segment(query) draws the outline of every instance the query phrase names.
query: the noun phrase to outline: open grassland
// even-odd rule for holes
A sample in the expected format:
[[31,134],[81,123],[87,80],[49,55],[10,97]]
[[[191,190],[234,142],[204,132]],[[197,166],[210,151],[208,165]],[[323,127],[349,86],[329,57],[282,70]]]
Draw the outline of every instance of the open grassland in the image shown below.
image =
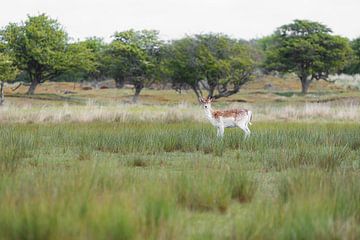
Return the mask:
[[[0,107],[0,122],[15,123],[48,123],[105,121],[110,122],[147,121],[170,122],[178,122],[187,121],[202,122],[206,120],[202,110],[192,92],[188,91],[178,94],[172,90],[154,90],[146,89],[141,96],[139,104],[129,103],[127,99],[131,99],[132,89],[101,89],[103,90],[84,91],[78,94],[69,95],[44,93],[31,96],[20,94],[8,95],[4,106]],[[296,121],[349,122],[360,121],[360,93],[355,91],[315,93],[304,96],[291,92],[252,91],[248,90],[227,98],[217,100],[214,105],[214,109],[225,108],[244,108],[251,109],[254,114],[254,121]]]
[[[96,121],[115,122],[143,121],[174,122],[190,121],[197,122],[204,122],[205,118],[194,94],[191,90],[183,90],[181,94],[171,90],[164,90],[144,89],[140,94],[139,104],[132,104],[131,101],[134,89],[106,89],[94,88],[90,90],[84,90],[80,84],[46,82],[37,88],[37,94],[30,96],[25,94],[27,87],[23,86],[14,92],[7,86],[5,90],[6,94],[5,105],[0,108],[0,123],[51,123],[74,122],[92,122]],[[327,84],[321,81],[316,81],[311,86],[310,93],[306,96],[299,94],[299,81],[293,77],[281,78],[266,76],[247,83],[239,93],[230,97],[217,100],[213,108],[233,108],[238,107],[250,109],[254,112],[254,121],[298,121],[307,122],[311,121],[334,122],[360,122],[360,95],[358,91],[340,89],[336,84]],[[113,81],[108,81],[102,84],[114,85]],[[62,94],[68,90],[73,92],[70,94]]]
[[[199,105],[185,102],[177,104],[129,104],[125,103],[111,104],[100,104],[93,101],[88,101],[85,105],[73,104],[47,104],[37,105],[30,101],[16,104],[10,100],[4,106],[0,108],[0,122],[7,123],[51,123],[74,122],[91,122],[98,121],[111,122],[152,121],[162,122],[164,123],[190,121],[199,122],[207,121],[203,112]],[[289,102],[279,103],[275,102],[261,103],[241,103],[217,102],[213,105],[215,109],[244,108],[252,110],[255,123],[259,122],[269,121],[273,122],[296,121],[308,122],[312,121],[333,122],[349,122],[360,121],[360,98],[351,98],[347,100],[339,100],[327,102],[319,102],[295,103]]]
[[179,122],[145,122],[140,120],[135,122],[123,121],[109,123],[105,122],[77,123],[4,123],[0,125],[0,238],[5,239],[360,239],[360,126],[356,123],[255,123],[252,127],[253,135],[245,142],[239,129],[227,129],[223,140],[216,139],[214,129],[209,125],[190,120]]
[[[85,105],[51,105],[35,106],[31,105],[23,106],[17,106],[8,104],[0,108],[0,122],[7,123],[50,123],[73,122],[92,122],[96,121],[111,122],[142,122],[155,121],[165,123],[185,121],[204,122],[206,121],[203,111],[199,105],[183,103],[172,105],[121,104],[101,105],[91,102]],[[254,113],[253,120],[262,122],[267,121],[292,121],[311,122],[315,121],[330,122],[356,122],[360,121],[360,98],[359,100],[339,101],[323,103],[256,103],[232,103],[228,104],[224,103],[214,103],[214,109],[243,108],[249,109]]]
[[[47,83],[42,85],[35,96],[26,96],[24,86],[13,92],[7,86],[5,106],[0,107],[0,239],[360,239],[360,135],[360,96],[358,92],[316,82],[307,96],[297,94],[298,82],[293,79],[284,80],[273,78],[269,87],[266,79],[258,79],[245,86],[239,94],[215,102],[214,109],[239,107],[251,109],[254,115],[251,138],[245,141],[241,129],[226,129],[224,140],[216,139],[215,130],[206,119],[191,90],[178,94],[174,91],[145,89],[140,96],[140,104],[130,104],[133,89],[102,89],[82,90],[80,85],[69,83]],[[73,94],[63,94],[64,90],[73,90]]]

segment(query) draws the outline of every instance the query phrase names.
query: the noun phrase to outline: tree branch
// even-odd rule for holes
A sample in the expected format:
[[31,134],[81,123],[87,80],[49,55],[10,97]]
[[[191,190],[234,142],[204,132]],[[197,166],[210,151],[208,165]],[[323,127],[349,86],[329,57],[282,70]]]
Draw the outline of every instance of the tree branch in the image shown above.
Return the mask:
[[10,89],[13,91],[16,91],[19,87],[23,85],[26,86],[30,86],[30,84],[28,83],[21,82],[15,87]]
[[205,90],[209,91],[210,89],[209,85],[207,84],[205,84],[205,82],[201,80],[200,82],[199,80],[199,82]]

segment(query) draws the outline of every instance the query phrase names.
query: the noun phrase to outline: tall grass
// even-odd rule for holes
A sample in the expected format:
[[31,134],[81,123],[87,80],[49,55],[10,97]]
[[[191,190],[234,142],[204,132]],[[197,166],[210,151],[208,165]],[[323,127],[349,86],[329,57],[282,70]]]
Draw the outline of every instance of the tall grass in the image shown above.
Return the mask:
[[189,121],[178,123],[145,123],[138,121],[130,123],[112,123],[96,122],[92,123],[4,124],[0,126],[0,238],[7,239],[222,239],[287,239],[291,238],[308,239],[356,239],[360,237],[358,226],[360,222],[360,187],[359,180],[360,158],[360,126],[355,123],[334,124],[318,123],[257,123],[252,126],[252,136],[246,141],[239,129],[226,129],[224,140],[219,140],[211,126]]
[[36,144],[36,140],[33,135],[29,134],[18,135],[13,127],[6,127],[2,129],[0,137],[1,138],[0,143],[0,173],[8,172],[12,172],[16,171],[20,164],[20,162],[23,158],[28,157],[31,152]]
[[358,205],[360,198],[360,184],[358,180],[358,173],[329,173],[318,171],[311,171],[307,172],[301,171],[293,171],[278,180],[277,184],[278,192],[278,198],[272,201],[261,201],[251,212],[248,211],[236,220],[237,232],[237,239],[332,239],[358,239],[360,232],[356,225],[358,225],[360,220],[360,209]]
[[[33,144],[40,150],[62,149],[66,151],[70,150],[115,153],[127,154],[132,153],[142,153],[155,154],[165,152],[194,152],[215,153],[217,147],[224,150],[235,150],[256,151],[260,153],[264,151],[271,152],[280,149],[279,156],[286,150],[293,155],[301,155],[301,152],[308,152],[315,148],[314,153],[306,153],[313,155],[318,154],[319,148],[324,148],[330,155],[335,152],[343,156],[342,152],[358,150],[360,145],[359,131],[360,127],[356,124],[299,124],[295,123],[287,124],[280,123],[258,124],[253,128],[253,134],[248,141],[244,141],[241,129],[226,129],[223,141],[216,138],[216,131],[208,124],[203,124],[188,122],[163,124],[134,122],[136,123],[100,123],[84,124],[80,123],[72,124],[22,125],[11,127],[15,125],[3,125],[0,130],[5,132],[8,127],[12,128],[11,133],[17,140]],[[3,141],[2,146],[7,145]]]
[[238,173],[223,171],[194,171],[196,172],[187,173],[183,173],[175,183],[175,187],[177,196],[177,200],[179,204],[188,208],[191,210],[200,211],[217,210],[220,212],[225,212],[231,203],[231,200],[235,199],[240,202],[246,202],[251,200],[256,190],[256,183],[251,181],[244,173]]
[[[157,105],[127,104],[123,103],[119,104],[102,104],[90,102],[86,105],[56,105],[52,104],[36,106],[37,105],[20,105],[10,104],[0,107],[0,122],[13,123],[52,123],[75,122],[94,122],[98,121],[107,122],[141,122],[144,124],[148,122],[156,122],[169,123],[189,121],[196,122],[203,122],[207,121],[202,109],[197,105],[184,103],[171,105]],[[304,121],[316,121],[318,120],[330,122],[337,121],[341,122],[360,121],[360,110],[358,97],[350,95],[340,97],[336,95],[331,96],[324,99],[309,95],[306,99],[301,99],[301,102],[292,102],[291,98],[275,103],[233,103],[224,105],[223,103],[215,103],[213,108],[246,108],[252,110],[255,122],[264,121],[287,121],[291,120]]]

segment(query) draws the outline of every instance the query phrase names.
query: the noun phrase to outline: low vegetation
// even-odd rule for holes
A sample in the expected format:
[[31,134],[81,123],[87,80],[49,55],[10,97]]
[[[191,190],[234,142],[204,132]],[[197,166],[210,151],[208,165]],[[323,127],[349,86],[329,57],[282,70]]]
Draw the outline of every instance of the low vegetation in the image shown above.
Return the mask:
[[228,238],[239,239],[286,239],[290,238],[323,239],[335,238],[356,239],[360,237],[358,226],[360,222],[360,184],[359,179],[360,159],[360,126],[353,123],[255,123],[252,128],[253,136],[244,142],[241,131],[234,129],[227,130],[222,141],[216,138],[212,126],[191,121],[168,123],[162,123],[137,121],[112,123],[98,122],[89,123],[5,124],[0,125],[0,213],[0,234],[6,239],[30,238],[35,239],[210,239]]
[[[163,91],[160,92],[145,90],[146,96],[144,103],[135,105],[121,102],[123,98],[112,91],[107,91],[105,97],[110,99],[100,99],[92,101],[86,101],[86,98],[77,96],[67,97],[68,103],[64,104],[58,95],[38,95],[38,98],[22,98],[20,94],[19,97],[8,99],[7,104],[0,108],[0,122],[15,123],[51,123],[74,122],[92,122],[96,121],[111,122],[126,122],[133,121],[137,122],[152,121],[156,121],[164,123],[191,121],[205,123],[206,119],[200,106],[194,104],[190,101],[186,101],[187,95],[180,96],[172,95]],[[349,122],[360,121],[359,96],[349,94],[339,95],[309,96],[306,103],[301,102],[305,100],[294,95],[288,97],[270,93],[261,93],[257,94],[244,94],[242,99],[248,99],[252,101],[257,98],[257,102],[238,103],[234,101],[224,102],[221,101],[214,104],[214,109],[225,108],[233,108],[240,107],[250,109],[255,112],[254,117],[255,121],[259,122],[268,121],[275,121],[279,122],[290,121],[312,122],[316,121],[331,122]],[[160,98],[170,102],[167,104],[159,104],[155,105],[149,104],[159,100]],[[175,102],[176,99],[178,102],[185,101],[179,104]],[[129,96],[125,94],[125,99]],[[113,98],[118,98],[114,102]],[[118,104],[114,103],[118,100]],[[83,104],[75,104],[79,102]]]

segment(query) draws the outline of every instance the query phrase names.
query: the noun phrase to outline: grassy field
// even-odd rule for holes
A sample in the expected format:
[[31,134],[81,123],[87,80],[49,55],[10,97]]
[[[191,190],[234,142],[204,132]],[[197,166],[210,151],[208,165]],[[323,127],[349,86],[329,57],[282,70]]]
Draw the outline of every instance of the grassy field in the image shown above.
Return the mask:
[[[176,122],[185,121],[204,122],[205,118],[194,94],[191,90],[185,90],[180,94],[172,90],[164,90],[144,89],[141,93],[138,104],[132,104],[133,89],[128,88],[119,90],[112,88],[115,82],[111,80],[98,84],[97,88],[89,84],[46,82],[38,87],[35,95],[30,96],[25,94],[27,87],[23,85],[15,91],[11,91],[11,86],[7,85],[5,89],[6,100],[4,106],[0,108],[0,123],[48,123],[104,121],[109,122],[124,122],[141,120],[146,121]],[[360,92],[322,81],[316,81],[311,85],[309,94],[305,96],[299,93],[300,83],[294,76],[289,75],[285,78],[281,78],[269,76],[260,77],[244,85],[239,93],[229,97],[217,100],[214,106],[216,108],[233,108],[238,107],[251,109],[254,113],[254,121],[272,121],[331,122],[360,122]],[[100,89],[100,85],[111,86],[107,89]],[[71,94],[64,94],[65,91],[71,91]],[[91,90],[83,89],[90,86]]]
[[[216,102],[214,108],[244,107],[252,110],[254,115],[251,138],[245,141],[240,129],[226,129],[224,140],[217,139],[215,130],[207,121],[191,91],[178,94],[173,91],[144,89],[139,104],[129,104],[133,90],[99,89],[84,91],[78,86],[67,83],[45,83],[33,97],[25,95],[23,86],[15,93],[6,88],[6,104],[0,108],[0,239],[360,239],[360,136],[360,95],[357,91],[341,89],[334,85],[324,86],[321,82],[313,85],[309,95],[303,97],[295,91],[295,82],[272,79],[272,90],[261,89],[268,81],[255,81],[243,89],[240,94]],[[61,94],[64,89],[75,90],[74,94]]]
[[0,128],[0,214],[0,238],[5,239],[356,239],[360,238],[360,135],[360,125],[352,123],[335,124],[313,123],[254,123],[252,137],[245,142],[239,129],[227,130],[223,140],[216,139],[214,129],[207,125],[190,121],[178,123],[162,123],[137,121],[130,123],[96,123],[2,124]]

